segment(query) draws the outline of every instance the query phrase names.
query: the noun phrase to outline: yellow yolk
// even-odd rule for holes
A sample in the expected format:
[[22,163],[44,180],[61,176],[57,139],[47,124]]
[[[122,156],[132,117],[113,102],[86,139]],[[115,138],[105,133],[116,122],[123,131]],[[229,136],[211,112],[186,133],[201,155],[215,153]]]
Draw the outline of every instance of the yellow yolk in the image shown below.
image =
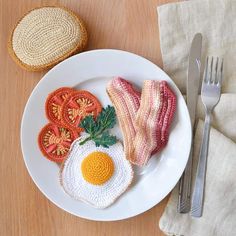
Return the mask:
[[112,176],[114,172],[114,165],[112,159],[108,154],[101,152],[92,152],[87,157],[86,156],[82,162],[81,167],[83,178],[88,182],[94,185],[101,185],[108,181]]

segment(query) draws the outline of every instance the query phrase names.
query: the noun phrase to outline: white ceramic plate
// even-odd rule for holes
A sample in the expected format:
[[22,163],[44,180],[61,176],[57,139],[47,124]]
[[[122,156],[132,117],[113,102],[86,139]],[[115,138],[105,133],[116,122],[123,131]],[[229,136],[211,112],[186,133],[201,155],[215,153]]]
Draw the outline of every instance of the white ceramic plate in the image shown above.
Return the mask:
[[[161,201],[174,187],[179,179],[185,167],[190,150],[191,140],[191,132],[189,114],[183,98],[180,92],[171,79],[158,67],[149,61],[141,57],[131,53],[123,51],[105,49],[107,50],[97,50],[85,52],[74,56],[64,61],[56,66],[43,77],[33,91],[26,105],[22,119],[21,130],[21,144],[25,163],[30,175],[35,183],[45,196],[59,207],[72,214],[88,219],[106,221],[119,220],[131,217],[144,212],[151,208]],[[54,90],[60,87],[67,86],[75,87],[88,90],[96,95],[105,107],[110,101],[105,90],[107,82],[112,76],[121,76],[131,81],[136,85],[141,88],[144,79],[148,79],[167,80],[177,96],[177,110],[174,121],[172,125],[168,144],[162,152],[152,158],[147,167],[139,169],[135,168],[135,179],[132,187],[117,200],[113,205],[108,208],[103,210],[95,209],[84,203],[74,200],[64,193],[58,178],[59,166],[43,157],[38,147],[37,140],[38,133],[47,122],[44,110],[44,106],[47,95]],[[118,127],[113,131],[121,138]]]

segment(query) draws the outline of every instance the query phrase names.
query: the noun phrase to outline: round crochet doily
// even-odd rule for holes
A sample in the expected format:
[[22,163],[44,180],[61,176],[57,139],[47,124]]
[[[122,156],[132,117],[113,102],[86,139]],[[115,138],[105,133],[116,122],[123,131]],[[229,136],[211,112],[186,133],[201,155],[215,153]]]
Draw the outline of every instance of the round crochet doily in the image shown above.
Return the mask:
[[63,7],[56,7],[54,6],[50,7],[44,7],[33,9],[21,18],[12,32],[9,42],[9,51],[14,60],[24,68],[28,70],[35,71],[43,70],[51,67],[73,54],[83,50],[87,43],[87,33],[83,23],[79,17],[69,10]]

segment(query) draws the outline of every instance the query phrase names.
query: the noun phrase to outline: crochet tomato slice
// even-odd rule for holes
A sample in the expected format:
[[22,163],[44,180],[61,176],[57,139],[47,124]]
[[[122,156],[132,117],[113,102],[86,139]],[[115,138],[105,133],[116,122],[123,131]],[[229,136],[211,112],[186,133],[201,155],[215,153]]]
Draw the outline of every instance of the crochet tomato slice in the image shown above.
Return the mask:
[[79,127],[78,127],[80,123],[83,118],[89,115],[91,115],[96,118],[99,113],[101,112],[102,108],[102,107],[99,101],[94,95],[89,92],[84,90],[80,90],[72,93],[68,96],[64,103],[62,107],[62,120],[64,125],[80,133],[83,129]]
[[48,158],[50,160],[56,162],[62,162],[66,156],[70,148],[71,144],[78,136],[78,134],[71,130],[67,128],[55,125],[55,124],[50,123],[45,126],[42,129],[39,134],[38,138],[38,142],[40,149],[44,156]]
[[46,114],[47,117],[49,121],[58,125],[62,125],[61,118],[61,114],[62,106],[64,102],[70,93],[74,92],[75,90],[71,88],[66,87],[62,87],[49,94],[48,98],[47,98],[45,106]]

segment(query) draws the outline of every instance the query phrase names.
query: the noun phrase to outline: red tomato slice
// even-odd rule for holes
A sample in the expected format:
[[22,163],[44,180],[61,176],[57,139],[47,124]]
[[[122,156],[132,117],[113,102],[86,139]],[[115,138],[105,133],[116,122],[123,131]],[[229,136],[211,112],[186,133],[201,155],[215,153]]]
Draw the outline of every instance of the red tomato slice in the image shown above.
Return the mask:
[[91,115],[96,118],[99,113],[101,112],[102,108],[102,107],[99,101],[94,95],[89,92],[84,90],[79,90],[81,91],[76,91],[70,94],[65,101],[62,107],[62,119],[63,123],[65,126],[77,131],[77,132],[81,132],[83,129],[79,127],[78,127],[80,123],[83,118],[89,115]]
[[56,162],[62,162],[66,156],[70,148],[71,143],[78,137],[77,133],[67,128],[55,125],[55,124],[50,123],[43,127],[43,128],[40,132],[38,138],[38,142],[40,149],[44,156],[48,158],[50,160]]
[[47,99],[46,102],[45,107],[46,115],[49,121],[58,125],[62,125],[61,118],[61,114],[62,106],[65,100],[68,96],[71,93],[75,91],[74,89],[67,87],[62,87],[49,94]]

